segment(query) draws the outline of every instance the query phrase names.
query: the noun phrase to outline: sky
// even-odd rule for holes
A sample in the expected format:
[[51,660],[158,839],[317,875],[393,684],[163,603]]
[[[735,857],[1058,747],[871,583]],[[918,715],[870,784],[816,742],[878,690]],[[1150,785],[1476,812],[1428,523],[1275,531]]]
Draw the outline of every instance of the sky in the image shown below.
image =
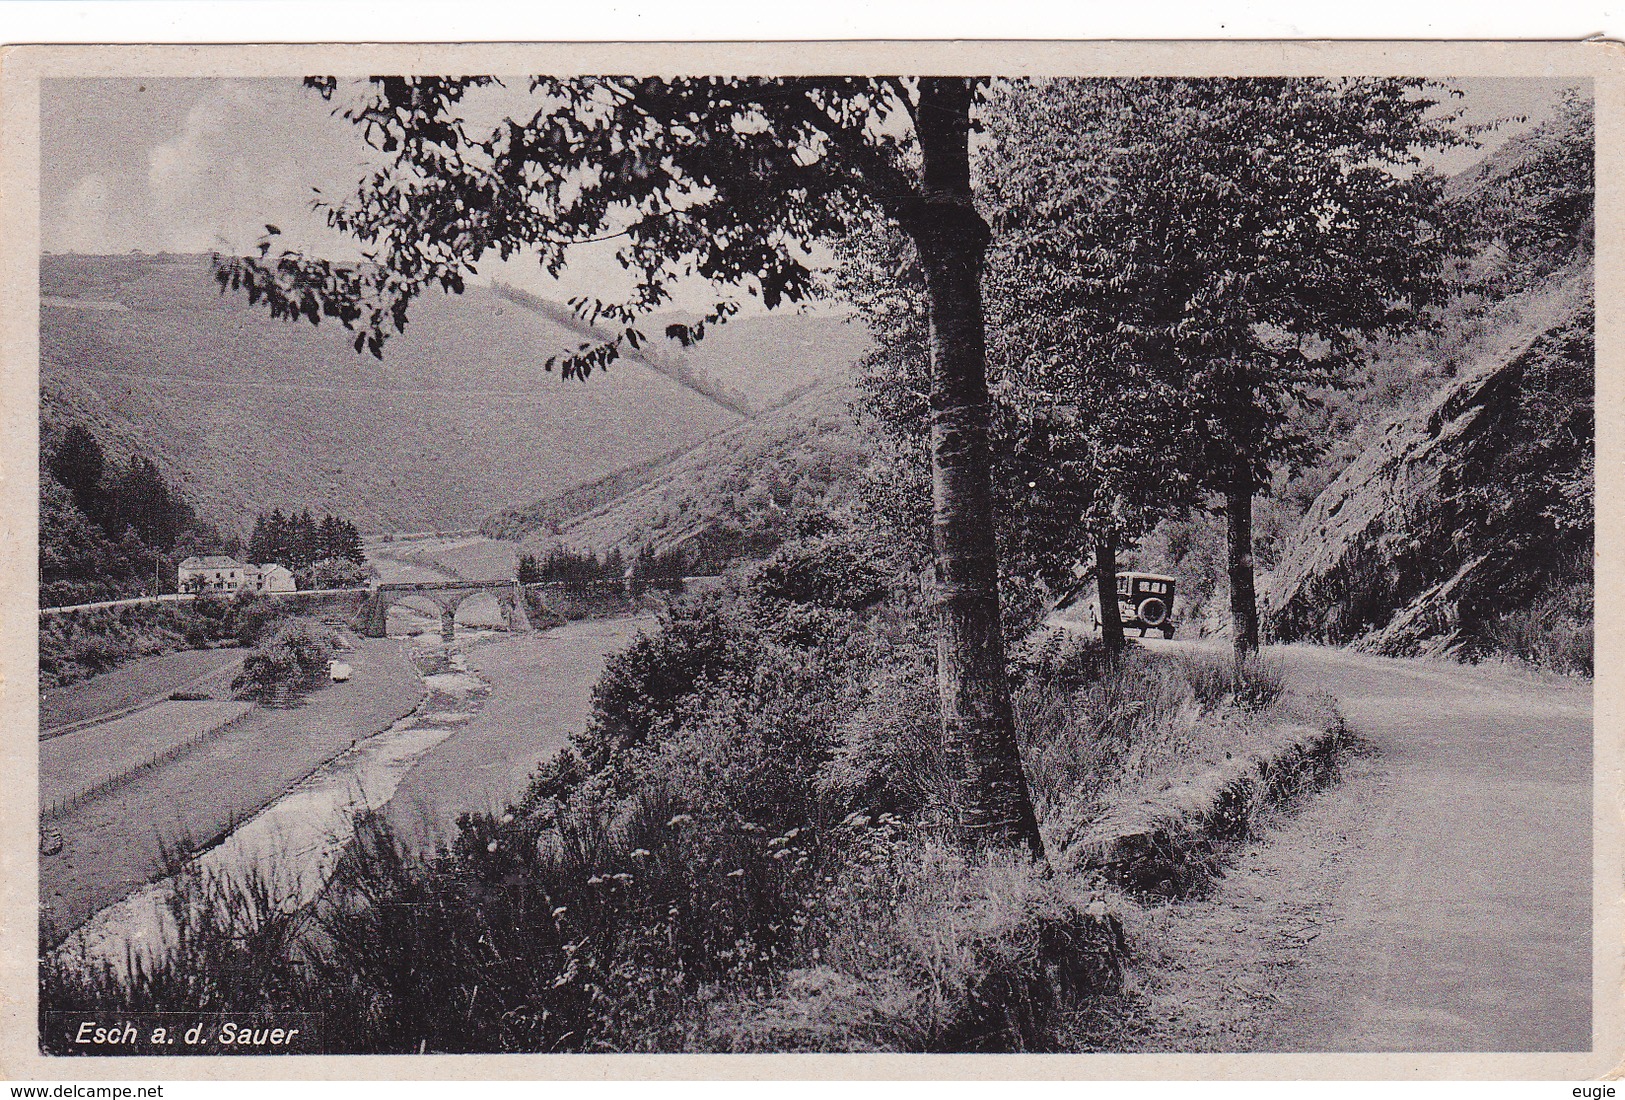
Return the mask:
[[[366,172],[370,153],[351,124],[332,116],[333,106],[291,79],[165,79],[51,79],[42,86],[41,233],[45,252],[250,252],[268,223],[278,225],[288,246],[336,258],[354,255],[354,249],[310,209],[317,190],[335,200],[343,197]],[[1458,81],[1465,121],[1479,124],[1524,115],[1483,138],[1485,148],[1457,150],[1435,159],[1441,171],[1459,171],[1511,136],[1547,118],[1565,81],[1529,78],[1482,78]],[[500,278],[557,300],[584,293],[605,296],[620,293],[626,282],[609,245],[578,249],[561,283],[522,260],[481,266],[481,276]],[[494,118],[518,106],[518,92],[499,92],[468,106],[472,115]],[[711,288],[690,285],[678,295],[678,308],[697,308],[715,299]]]

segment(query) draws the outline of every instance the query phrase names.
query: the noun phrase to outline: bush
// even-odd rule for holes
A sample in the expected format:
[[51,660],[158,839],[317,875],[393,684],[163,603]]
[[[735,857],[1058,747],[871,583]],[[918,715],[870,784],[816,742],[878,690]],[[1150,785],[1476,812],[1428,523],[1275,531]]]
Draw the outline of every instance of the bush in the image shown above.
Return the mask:
[[[181,603],[161,603],[86,610],[41,618],[38,637],[41,687],[65,686],[109,670],[137,658],[206,647],[225,641],[239,640],[243,617],[258,598],[248,595],[229,600],[207,597]],[[285,613],[266,609],[267,621],[278,619]]]
[[286,703],[297,693],[312,688],[327,677],[329,664],[337,644],[337,633],[316,620],[297,618],[283,624],[267,639],[261,642],[245,659],[242,668],[233,682],[233,689],[239,697],[256,699],[261,701]]
[[1588,577],[1583,582],[1547,595],[1528,607],[1499,616],[1483,628],[1483,640],[1476,648],[1477,656],[1499,654],[1539,668],[1565,675],[1592,676],[1594,661],[1594,605]]
[[[886,571],[859,543],[822,532],[783,547],[770,560],[717,589],[680,598],[661,613],[657,628],[611,659],[593,694],[593,720],[573,742],[573,770],[546,770],[524,804],[574,797],[614,801],[657,787],[696,812],[736,811],[755,821],[786,826],[814,821],[836,809],[819,788],[818,776],[835,751],[841,724],[861,703],[866,682],[895,644],[896,625],[885,612],[890,585]],[[573,776],[573,791],[562,789],[565,774]]]

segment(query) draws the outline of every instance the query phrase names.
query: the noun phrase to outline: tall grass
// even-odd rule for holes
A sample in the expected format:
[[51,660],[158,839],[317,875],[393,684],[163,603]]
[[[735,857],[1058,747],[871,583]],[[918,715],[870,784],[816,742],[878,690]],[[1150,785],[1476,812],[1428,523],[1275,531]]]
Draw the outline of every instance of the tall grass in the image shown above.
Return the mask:
[[1566,675],[1592,676],[1594,669],[1594,608],[1587,583],[1585,592],[1580,594],[1564,591],[1551,594],[1528,607],[1499,616],[1483,629],[1481,650],[1502,655],[1538,668]]
[[[325,1050],[333,1052],[829,1049],[975,1050],[1042,1049],[1070,1004],[1117,981],[1122,944],[1114,920],[1066,883],[1042,880],[1023,860],[962,855],[896,822],[853,816],[825,830],[773,834],[750,821],[698,820],[652,794],[626,815],[572,813],[546,830],[524,821],[469,818],[454,851],[428,863],[411,858],[376,820],[366,823],[326,894],[313,909],[291,910],[255,878],[241,884],[182,879],[174,906],[183,931],[171,956],[121,969],[56,954],[42,959],[41,1011],[308,1012],[322,1015]],[[832,990],[844,990],[842,1013],[824,1013]]]
[[1094,641],[1055,641],[1042,650],[1013,696],[1017,725],[1035,804],[1050,843],[1064,846],[1105,809],[1131,791],[1159,785],[1193,768],[1255,750],[1263,731],[1287,717],[1283,670],[1270,657],[1250,657],[1239,675],[1228,653],[1187,652],[1171,655],[1131,648],[1113,663]]

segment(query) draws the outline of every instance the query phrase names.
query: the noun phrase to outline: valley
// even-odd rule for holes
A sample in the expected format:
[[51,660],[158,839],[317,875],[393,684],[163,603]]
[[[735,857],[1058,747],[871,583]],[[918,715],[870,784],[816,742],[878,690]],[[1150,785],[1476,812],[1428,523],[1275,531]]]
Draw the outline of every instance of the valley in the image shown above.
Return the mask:
[[[582,123],[556,94],[482,148],[510,177],[440,153],[466,136],[436,120],[493,88],[427,79],[365,85],[441,139],[381,132],[404,159],[353,198],[391,227],[362,265],[292,255],[50,254],[40,257],[38,874],[41,1047],[58,1015],[120,1008],[321,1018],[323,1054],[1588,1051],[1612,960],[1599,950],[1595,781],[1609,764],[1593,729],[1596,324],[1590,92],[1553,87],[1541,118],[1448,179],[1415,149],[1465,150],[1483,133],[1438,109],[1420,78],[836,82],[604,80],[591,93],[613,153],[555,176]],[[659,310],[641,320],[590,293],[564,304],[498,279],[489,261],[602,244]],[[900,125],[926,103],[965,131],[894,139],[821,122],[829,103],[866,113],[881,98]],[[693,339],[676,272],[760,301]],[[903,215],[860,187],[874,163],[842,160],[848,140],[895,168]],[[598,344],[591,377],[557,378],[547,363]],[[934,183],[935,141],[952,145],[953,188]]]

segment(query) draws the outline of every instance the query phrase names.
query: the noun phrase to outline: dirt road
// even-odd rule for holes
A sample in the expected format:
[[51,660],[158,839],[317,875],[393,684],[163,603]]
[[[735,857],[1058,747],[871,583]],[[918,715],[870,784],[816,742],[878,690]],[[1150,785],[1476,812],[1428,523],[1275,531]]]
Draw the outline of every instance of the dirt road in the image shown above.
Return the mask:
[[1574,1051],[1591,1049],[1592,719],[1590,686],[1507,670],[1388,659],[1317,647],[1273,648],[1296,690],[1330,692],[1370,749],[1348,762],[1343,781],[1246,850],[1210,898],[1143,914],[1161,958],[1147,960],[1144,1048],[1310,1051]]

